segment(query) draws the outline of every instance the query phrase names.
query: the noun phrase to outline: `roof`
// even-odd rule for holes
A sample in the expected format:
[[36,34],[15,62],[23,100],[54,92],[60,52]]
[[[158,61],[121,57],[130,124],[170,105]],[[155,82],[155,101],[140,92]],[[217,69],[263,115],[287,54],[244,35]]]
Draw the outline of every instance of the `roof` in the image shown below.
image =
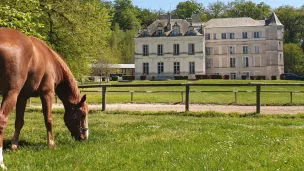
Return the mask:
[[[188,33],[189,26],[191,26],[191,24],[185,20],[183,19],[173,19],[167,20],[169,19],[165,19],[161,20],[157,20],[147,27],[148,35],[152,37],[160,37],[156,32],[158,27],[160,26],[162,27],[164,31],[162,36],[174,36],[172,33],[173,30],[172,29],[174,25],[178,25],[180,28],[180,35],[185,36],[202,35],[202,33],[200,33],[200,28],[195,27],[194,31],[194,35],[193,33]],[[139,34],[138,37],[144,37],[143,32]],[[170,25],[168,28],[168,23],[170,23]]]
[[242,17],[244,18],[220,18],[212,19],[205,23],[205,28],[222,27],[232,27],[249,26],[263,26],[265,25],[265,21],[263,20],[255,20],[251,18],[247,17]]
[[270,18],[271,19],[265,20],[265,24],[268,25],[270,24],[283,25],[279,20],[276,14],[273,12]]
[[110,64],[108,68],[124,69],[130,69],[135,68],[135,64]]

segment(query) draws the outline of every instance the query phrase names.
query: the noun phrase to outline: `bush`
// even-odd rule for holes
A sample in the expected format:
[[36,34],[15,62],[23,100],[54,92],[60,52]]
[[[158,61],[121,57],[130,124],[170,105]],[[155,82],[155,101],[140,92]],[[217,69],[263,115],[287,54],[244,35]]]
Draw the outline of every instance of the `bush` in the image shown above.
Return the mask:
[[256,76],[256,79],[259,80],[265,80],[266,78],[266,76]]
[[111,79],[112,77],[112,81],[118,81],[119,77],[117,76],[112,76]]
[[152,80],[155,80],[155,76],[152,76]]
[[203,79],[203,75],[195,75],[196,79]]
[[252,80],[256,80],[257,78],[257,76],[250,76],[251,81]]
[[277,80],[277,76],[273,75],[272,77],[271,75],[271,80]]
[[229,80],[229,77],[231,76],[227,75],[223,75],[223,79],[228,80]]
[[242,75],[241,78],[242,80],[246,80],[247,76],[246,75]]
[[210,75],[209,78],[214,79],[222,79],[222,75]]
[[175,78],[174,76],[175,80],[188,80],[188,76],[175,76]]
[[142,75],[141,77],[140,75],[140,80],[146,80],[147,76],[146,75]]
[[131,75],[126,75],[121,77],[123,78],[121,79],[126,80],[135,80],[135,76]]
[[88,80],[91,82],[95,81],[95,77],[94,76],[90,76],[89,78],[88,76]]

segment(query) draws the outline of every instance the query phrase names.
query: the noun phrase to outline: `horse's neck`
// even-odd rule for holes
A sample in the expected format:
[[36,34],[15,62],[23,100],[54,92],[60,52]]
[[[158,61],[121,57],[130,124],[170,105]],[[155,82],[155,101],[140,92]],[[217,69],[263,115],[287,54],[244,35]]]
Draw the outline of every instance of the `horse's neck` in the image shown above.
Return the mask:
[[60,65],[59,67],[61,72],[60,77],[57,78],[59,82],[55,90],[57,95],[62,102],[65,108],[69,107],[70,105],[77,104],[81,98],[79,89],[78,88],[76,81],[71,72],[67,66],[60,57],[59,61]]

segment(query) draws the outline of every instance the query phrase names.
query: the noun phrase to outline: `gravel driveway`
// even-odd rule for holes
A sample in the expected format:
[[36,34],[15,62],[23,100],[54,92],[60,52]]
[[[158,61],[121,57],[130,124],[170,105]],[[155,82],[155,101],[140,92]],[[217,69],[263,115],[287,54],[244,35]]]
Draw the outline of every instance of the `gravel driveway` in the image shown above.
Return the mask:
[[[106,106],[106,110],[119,110],[140,111],[185,111],[185,105],[183,104],[170,105],[168,104],[136,104],[129,103],[125,104],[107,104]],[[256,106],[247,106],[225,105],[208,105],[190,104],[190,111],[215,111],[227,113],[235,112],[242,113],[251,113],[256,111]],[[264,114],[293,114],[304,113],[304,106],[261,106],[261,113]],[[89,109],[101,109],[102,105],[89,105]],[[56,105],[58,104],[54,105],[53,104],[53,108],[61,108],[64,106],[60,105]]]

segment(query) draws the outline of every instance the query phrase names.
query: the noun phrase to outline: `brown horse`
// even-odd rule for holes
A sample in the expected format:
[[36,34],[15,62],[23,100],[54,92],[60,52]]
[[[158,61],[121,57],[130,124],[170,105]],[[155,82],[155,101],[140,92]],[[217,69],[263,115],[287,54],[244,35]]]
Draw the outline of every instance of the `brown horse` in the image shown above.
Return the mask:
[[85,102],[86,96],[81,97],[77,84],[71,72],[59,55],[38,38],[27,36],[20,32],[9,28],[0,28],[0,91],[2,92],[3,98],[0,110],[0,166],[4,168],[2,152],[3,142],[4,130],[7,125],[9,115],[16,105],[15,133],[12,142],[12,148],[14,152],[18,147],[19,135],[24,123],[24,115],[27,99],[33,96],[40,96],[43,110],[45,125],[47,130],[48,146],[53,148],[55,145],[53,133],[52,107],[55,92],[62,102],[65,108],[64,121],[72,136],[77,140],[86,140],[88,136],[87,116],[88,112],[87,104]]

